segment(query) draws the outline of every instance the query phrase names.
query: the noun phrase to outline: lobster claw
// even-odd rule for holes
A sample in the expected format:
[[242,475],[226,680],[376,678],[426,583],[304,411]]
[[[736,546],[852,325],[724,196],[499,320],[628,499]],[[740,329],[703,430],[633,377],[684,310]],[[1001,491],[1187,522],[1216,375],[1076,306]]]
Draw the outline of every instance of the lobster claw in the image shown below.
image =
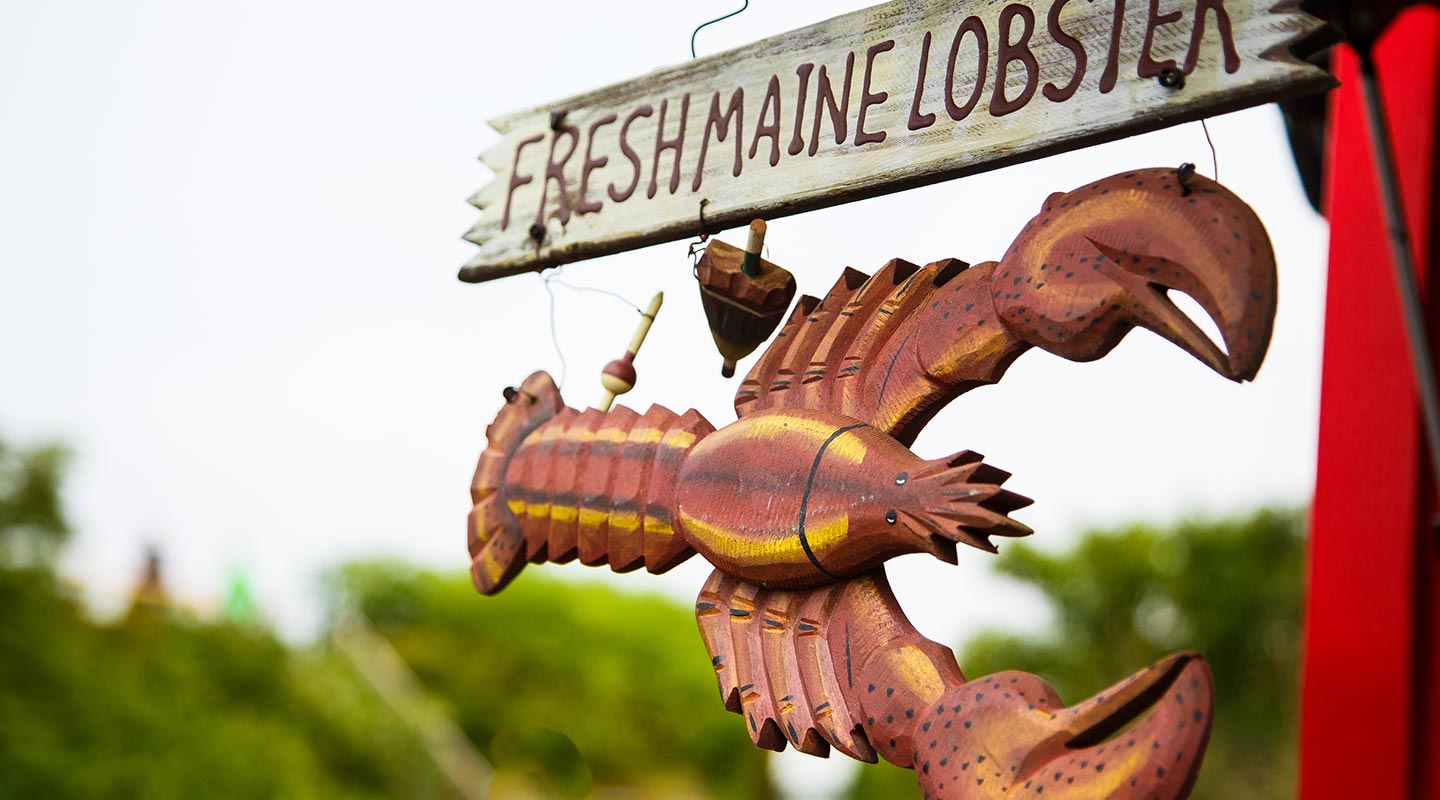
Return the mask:
[[[1090,361],[1105,355],[1134,327],[1145,327],[1166,338],[1230,380],[1252,380],[1268,347],[1276,304],[1276,273],[1273,251],[1261,221],[1244,202],[1215,181],[1178,169],[1148,169],[1115,175],[1070,192],[1052,194],[1019,235],[996,270],[994,300],[1000,318],[1018,339],[1075,361]],[[1222,341],[1215,342],[1168,297],[1173,290],[1191,296],[1214,322]]]
[[1197,653],[1178,653],[1140,671],[1081,703],[1065,709],[1051,685],[1031,674],[1013,671],[1002,672],[955,687],[929,709],[917,728],[915,765],[921,786],[929,797],[944,798],[1180,798],[1190,793],[1210,732],[1213,690],[1208,666]]

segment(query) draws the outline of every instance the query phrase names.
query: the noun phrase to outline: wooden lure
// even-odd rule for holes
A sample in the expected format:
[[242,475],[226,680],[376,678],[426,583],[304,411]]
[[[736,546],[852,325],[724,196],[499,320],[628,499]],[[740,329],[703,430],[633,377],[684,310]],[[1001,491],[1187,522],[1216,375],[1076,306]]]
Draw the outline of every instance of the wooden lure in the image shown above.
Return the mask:
[[743,251],[718,240],[711,240],[696,265],[696,277],[699,282],[702,302],[715,343],[722,356],[722,376],[733,377],[737,360],[750,354],[772,334],[779,325],[796,292],[796,283],[790,272],[760,257],[767,227],[762,219],[751,222],[748,242]]
[[601,380],[604,391],[596,409],[602,412],[608,412],[617,396],[632,391],[638,378],[633,363],[663,303],[663,292],[657,292],[653,297],[647,310],[642,313],[642,317],[630,344],[623,356],[608,363],[602,370]]
[[[998,381],[1014,360],[1033,346],[1079,362],[1103,357],[1134,327],[1151,329],[1232,381],[1253,378],[1267,350],[1275,306],[1275,263],[1264,228],[1247,205],[1215,182],[1183,170],[1148,169],[1117,175],[1048,199],[999,262],[935,261],[923,267],[896,259],[872,275],[846,269],[823,300],[805,296],[741,385],[734,402],[739,420],[718,430],[693,411],[680,416],[658,407],[642,415],[622,408],[608,414],[567,410],[549,377],[538,372],[507,396],[473,481],[470,544],[475,585],[484,593],[499,591],[528,560],[569,560],[662,572],[697,551],[717,568],[697,603],[697,615],[728,708],[743,714],[755,743],[779,749],[788,743],[818,756],[833,747],[853,757],[915,767],[929,797],[1181,797],[1193,782],[1210,728],[1209,670],[1197,654],[1180,653],[1069,709],[1036,677],[1008,672],[966,683],[948,650],[915,634],[884,583],[883,562],[901,553],[922,551],[953,562],[957,542],[993,551],[991,538],[1031,532],[1008,515],[1030,501],[1001,488],[1008,475],[968,452],[928,461],[907,448],[938,410],[971,388]],[[1215,321],[1222,341],[1213,343],[1166,295],[1185,292]]]

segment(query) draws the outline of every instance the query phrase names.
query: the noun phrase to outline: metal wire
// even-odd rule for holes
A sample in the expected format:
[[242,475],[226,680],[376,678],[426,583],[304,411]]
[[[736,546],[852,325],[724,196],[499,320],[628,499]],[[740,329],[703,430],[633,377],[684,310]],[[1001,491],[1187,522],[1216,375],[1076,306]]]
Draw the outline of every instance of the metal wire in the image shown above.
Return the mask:
[[1379,188],[1419,397],[1425,428],[1431,470],[1440,493],[1440,402],[1438,398],[1425,316],[1413,261],[1408,224],[1404,214],[1394,153],[1380,93],[1375,63],[1368,47],[1356,47],[1359,56],[1362,91],[1376,164]]
[[749,0],[744,0],[744,5],[739,9],[723,16],[707,21],[696,27],[692,33],[690,44],[692,59],[697,58],[696,53],[695,44],[696,36],[701,29],[737,15],[748,9]]
[[1218,165],[1218,158],[1215,146],[1211,137],[1206,121],[1203,117],[1200,121],[1203,131],[1212,156],[1212,179],[1219,182]]
[[568,283],[557,276],[547,278],[549,283],[557,284],[573,291],[588,292],[600,294],[612,297],[622,302],[643,316],[645,314],[644,310],[624,296],[616,292],[598,287],[580,286]]
[[580,286],[569,283],[560,278],[564,265],[540,273],[540,278],[549,298],[549,325],[553,346],[560,363],[560,377],[557,383],[557,388],[563,389],[568,369],[568,363],[563,352],[558,333],[556,307],[556,295],[553,286],[558,285],[577,292],[589,292],[609,296],[625,304],[641,316],[646,316],[645,311],[624,296],[616,292],[598,287]]
[[554,348],[561,365],[560,379],[557,383],[557,388],[563,390],[568,367],[559,339],[556,323],[556,300],[550,277],[543,274],[541,276],[542,283],[549,297],[549,325]]

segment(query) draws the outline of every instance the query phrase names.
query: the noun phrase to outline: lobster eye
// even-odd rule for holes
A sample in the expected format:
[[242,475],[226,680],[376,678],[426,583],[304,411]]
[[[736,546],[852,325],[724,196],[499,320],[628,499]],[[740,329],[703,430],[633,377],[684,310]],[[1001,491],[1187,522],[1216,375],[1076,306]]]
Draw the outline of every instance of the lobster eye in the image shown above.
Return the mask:
[[890,524],[896,524],[898,517],[897,512],[893,509],[886,512],[885,518],[886,522]]

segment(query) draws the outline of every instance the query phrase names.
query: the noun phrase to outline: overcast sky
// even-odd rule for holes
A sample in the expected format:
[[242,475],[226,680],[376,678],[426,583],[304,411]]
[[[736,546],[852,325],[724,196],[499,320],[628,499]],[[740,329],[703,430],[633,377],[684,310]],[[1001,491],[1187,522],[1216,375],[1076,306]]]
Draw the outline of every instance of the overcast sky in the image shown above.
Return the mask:
[[[78,532],[64,569],[104,606],[127,594],[148,542],[161,546],[174,593],[199,610],[214,608],[231,570],[248,570],[265,613],[293,637],[313,629],[317,571],[351,557],[391,555],[462,571],[468,481],[504,388],[540,367],[559,375],[545,290],[532,274],[475,287],[454,277],[475,248],[459,238],[478,214],[464,200],[489,177],[475,157],[498,138],[484,120],[688,59],[691,28],[731,7],[705,3],[285,2],[201,3],[172,1],[0,4],[0,436],[15,444],[63,441],[77,453],[66,496]],[[927,458],[969,447],[1015,475],[1009,486],[1037,501],[1017,516],[1035,529],[1034,544],[1063,549],[1087,526],[1237,512],[1263,503],[1307,503],[1313,481],[1326,226],[1305,204],[1273,106],[1211,120],[1221,180],[1254,206],[1270,229],[1280,264],[1280,304],[1270,356],[1253,385],[1233,385],[1150,332],[1137,332],[1103,362],[1077,365],[1037,351],[1022,358],[1002,383],[964,396],[932,422],[914,448]],[[1047,194],[1134,167],[1212,164],[1200,125],[1191,124],[1014,168],[772,222],[769,258],[794,272],[803,291],[822,295],[845,265],[871,273],[888,259],[996,259]],[[641,380],[626,405],[700,409],[717,426],[729,422],[735,381],[722,380],[682,242],[566,267],[565,281],[611,288],[638,303],[664,289],[667,303],[637,364]],[[957,568],[912,555],[891,566],[903,605],[926,634],[954,644],[984,626],[1035,627],[1045,620],[1034,597],[990,576],[987,555],[966,549]],[[622,352],[637,317],[617,300],[559,289],[556,326],[568,369],[565,397],[576,407],[596,401],[599,367]],[[755,2],[747,13],[700,32],[702,56],[867,4]],[[693,600],[707,569],[699,558],[660,578],[550,565],[535,569]]]

